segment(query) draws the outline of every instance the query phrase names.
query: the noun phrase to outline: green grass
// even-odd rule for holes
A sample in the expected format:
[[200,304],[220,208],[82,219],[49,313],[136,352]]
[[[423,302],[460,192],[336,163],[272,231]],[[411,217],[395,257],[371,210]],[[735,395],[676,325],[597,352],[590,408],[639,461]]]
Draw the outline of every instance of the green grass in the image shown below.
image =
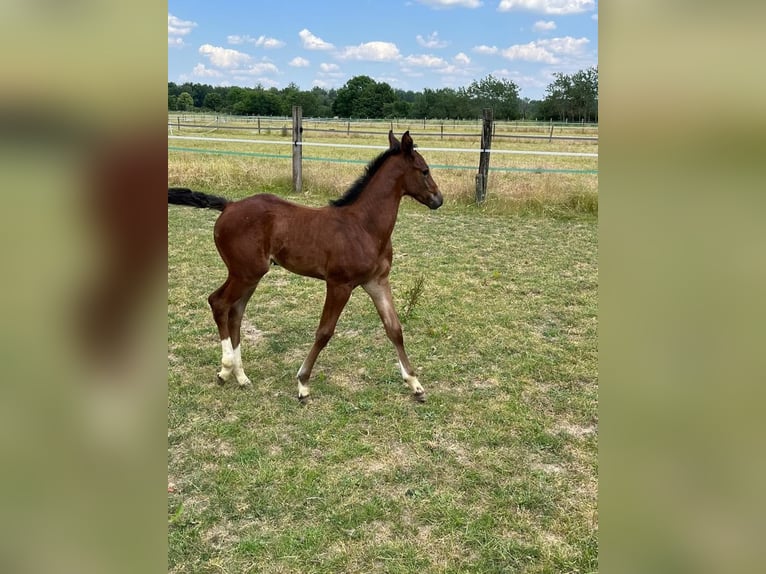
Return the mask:
[[[274,268],[263,280],[246,311],[243,362],[254,386],[247,390],[214,384],[221,350],[205,297],[226,278],[211,237],[216,212],[169,207],[169,287],[168,524],[170,572],[293,573],[385,572],[390,573],[597,572],[597,221],[591,216],[548,217],[546,211],[509,215],[452,200],[435,213],[405,199],[393,238],[395,254],[391,282],[399,312],[408,309],[404,343],[429,397],[424,405],[416,403],[399,375],[394,352],[371,302],[362,290],[355,291],[338,324],[336,334],[319,358],[312,377],[312,399],[304,406],[297,401],[295,375],[311,344],[323,302],[324,284]],[[298,200],[318,205],[327,200],[315,194]]]

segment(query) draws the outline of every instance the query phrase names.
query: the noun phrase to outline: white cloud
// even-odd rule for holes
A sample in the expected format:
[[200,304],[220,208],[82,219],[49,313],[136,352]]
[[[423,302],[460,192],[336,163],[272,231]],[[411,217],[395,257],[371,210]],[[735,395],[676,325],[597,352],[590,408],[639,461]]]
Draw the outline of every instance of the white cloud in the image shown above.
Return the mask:
[[464,53],[460,51],[453,59],[457,64],[466,65],[470,64],[471,62],[470,58]]
[[497,47],[493,46],[480,45],[476,46],[472,49],[475,53],[486,55],[492,55],[496,54],[500,51]]
[[458,7],[473,8],[479,8],[482,4],[481,0],[416,0],[420,3],[437,9]]
[[200,63],[195,66],[192,71],[193,76],[198,77],[221,77],[222,73],[218,70],[207,68],[204,64]]
[[448,42],[440,40],[438,37],[438,32],[434,31],[425,38],[421,35],[417,35],[416,38],[417,41],[420,46],[431,49],[438,48],[443,48],[447,46]]
[[468,76],[474,72],[458,66],[448,64],[438,70],[439,73],[445,75]]
[[586,38],[582,38],[576,39],[568,36],[564,37],[535,41],[531,42],[527,44],[511,46],[501,52],[504,57],[511,60],[520,60],[534,62],[541,62],[551,64],[557,64],[561,62],[561,57],[569,57],[582,55],[585,47],[590,41]]
[[295,57],[287,64],[293,67],[308,67],[310,64],[309,60],[306,59],[301,57]]
[[270,38],[262,35],[257,38],[254,38],[248,35],[241,36],[239,35],[229,35],[227,38],[228,43],[235,45],[241,45],[247,43],[251,43],[256,46],[269,49],[280,48],[284,46],[285,42],[279,40],[274,38]]
[[255,41],[255,45],[259,47],[263,47],[269,49],[274,49],[283,47],[285,44],[284,42],[274,38],[266,37],[262,35]]
[[330,50],[334,48],[334,45],[325,41],[311,33],[308,29],[304,29],[299,32],[299,36],[301,39],[303,47],[310,50]]
[[562,55],[580,55],[583,53],[584,49],[589,43],[589,39],[584,37],[580,38],[574,38],[570,36],[566,36],[538,41],[538,44],[545,47],[555,53]]
[[512,60],[520,60],[532,62],[542,62],[551,64],[555,64],[559,60],[549,51],[535,42],[531,42],[523,45],[514,45],[502,51],[502,55],[506,58]]
[[541,20],[536,22],[533,26],[533,30],[537,32],[551,31],[556,29],[556,23],[553,21],[543,21]]
[[271,78],[265,77],[256,77],[238,76],[234,76],[233,78],[238,84],[236,85],[253,85],[253,84],[268,88],[273,87],[278,87],[280,86],[279,82]]
[[379,62],[397,60],[401,58],[398,48],[395,44],[387,42],[374,41],[372,42],[364,43],[357,46],[347,46],[336,56],[341,59],[346,60],[378,61]]
[[432,68],[435,68],[447,65],[447,62],[441,58],[430,55],[411,55],[404,58],[404,63],[409,66]]
[[592,10],[595,6],[595,0],[502,0],[498,6],[498,11],[504,12],[516,9],[525,10],[547,14],[563,15],[568,14],[576,14]]
[[509,71],[508,69],[492,70],[491,73],[492,77],[511,80],[518,86],[519,86],[522,97],[525,89],[534,89],[538,90],[546,88],[551,82],[552,78],[548,77],[524,75],[517,71]]
[[227,43],[235,45],[240,45],[244,44],[253,40],[253,38],[247,35],[243,36],[237,35],[227,35]]
[[318,73],[321,77],[330,78],[340,78],[344,76],[340,69],[339,65],[332,63],[324,63],[324,62],[320,64]]
[[199,53],[208,57],[213,65],[223,68],[235,68],[245,64],[252,60],[250,56],[242,52],[236,50],[213,46],[209,44],[204,44],[199,49]]
[[236,73],[241,74],[253,75],[272,74],[277,74],[279,71],[277,67],[273,63],[269,62],[259,62],[249,66],[245,69],[240,69],[236,70]]
[[198,23],[183,20],[169,13],[168,14],[168,45],[173,46],[180,47],[184,45],[183,36],[187,36]]

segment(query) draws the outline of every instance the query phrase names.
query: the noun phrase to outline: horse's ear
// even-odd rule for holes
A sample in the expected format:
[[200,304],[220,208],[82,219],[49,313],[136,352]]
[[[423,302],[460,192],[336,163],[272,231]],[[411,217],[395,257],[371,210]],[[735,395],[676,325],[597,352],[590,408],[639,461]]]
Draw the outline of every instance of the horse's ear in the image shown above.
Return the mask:
[[389,139],[389,145],[391,150],[399,149],[400,147],[400,143],[396,138],[394,135],[392,130],[390,130],[388,135]]
[[414,147],[413,141],[408,130],[402,135],[402,148],[403,152],[407,155],[411,155]]

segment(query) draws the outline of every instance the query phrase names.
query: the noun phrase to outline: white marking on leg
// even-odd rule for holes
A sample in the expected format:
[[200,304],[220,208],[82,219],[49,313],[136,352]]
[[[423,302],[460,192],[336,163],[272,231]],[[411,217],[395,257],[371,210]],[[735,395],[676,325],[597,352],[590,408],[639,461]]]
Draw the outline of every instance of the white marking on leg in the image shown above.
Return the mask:
[[306,361],[304,360],[296,376],[299,380],[305,376],[307,370],[306,365]]
[[401,373],[403,378],[411,388],[414,394],[423,394],[424,390],[419,381],[417,377],[413,375],[409,375],[400,361],[399,360],[399,365]]
[[239,345],[233,350],[234,358],[234,362],[233,367],[234,373],[239,385],[243,387],[251,386],[251,382],[249,378],[245,375],[242,362],[241,355],[241,346]]
[[298,382],[298,398],[306,398],[309,394],[309,389],[308,385],[304,385],[301,381],[301,379],[306,373],[306,365],[305,360],[299,370],[297,374]]
[[222,352],[222,367],[218,374],[222,381],[228,381],[231,376],[235,361],[235,357],[230,338],[221,340]]

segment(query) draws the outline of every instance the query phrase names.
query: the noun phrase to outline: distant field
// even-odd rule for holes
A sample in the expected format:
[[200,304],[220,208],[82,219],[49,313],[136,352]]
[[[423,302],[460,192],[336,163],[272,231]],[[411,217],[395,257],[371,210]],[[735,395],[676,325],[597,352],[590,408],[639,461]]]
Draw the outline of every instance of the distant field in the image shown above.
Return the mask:
[[[403,315],[406,347],[429,397],[425,404],[414,403],[398,372],[393,349],[365,292],[357,289],[339,321],[337,332],[315,366],[311,401],[303,407],[295,397],[295,375],[312,342],[324,297],[324,284],[275,268],[265,277],[247,308],[242,355],[254,387],[247,390],[214,384],[221,348],[205,297],[226,278],[211,238],[215,212],[172,206],[168,208],[168,521],[170,573],[556,573],[597,571],[598,391],[597,349],[598,236],[595,176],[493,174],[488,205],[476,209],[470,201],[473,172],[433,169],[445,196],[445,205],[434,213],[405,198],[393,239],[395,255],[391,279],[396,304]],[[290,160],[171,152],[169,183],[237,197],[263,189],[289,197]],[[318,206],[341,193],[363,170],[362,164],[306,162],[306,194],[294,200]],[[377,151],[321,149],[321,153],[369,161]],[[412,125],[415,142],[425,147],[448,144],[420,138]],[[422,152],[431,165],[448,159]],[[478,163],[478,154],[448,161]],[[423,280],[422,296],[413,298],[418,281]],[[385,145],[385,136],[364,141]]]
[[[423,151],[446,198],[469,205],[475,196],[475,177],[478,167],[481,127],[479,122],[465,122],[402,120],[347,123],[342,121],[315,120],[307,119],[304,123],[304,191],[307,195],[339,196],[358,176],[364,164],[380,151],[366,149],[311,147],[312,143],[345,144],[387,146],[387,131],[392,127],[398,137],[404,130],[410,130],[416,144],[422,148],[445,148],[477,150],[462,152]],[[521,139],[509,136],[550,135],[549,125],[517,122],[496,122],[491,160],[486,210],[505,213],[531,212],[565,216],[582,213],[598,214],[598,159],[590,157],[569,157],[501,154],[499,150],[538,152],[598,153],[598,142],[589,140]],[[169,116],[169,131],[176,135],[260,140],[273,143],[236,143],[169,139],[169,180],[171,184],[238,193],[252,193],[273,188],[289,187],[291,179],[291,120],[272,118],[237,118],[220,121],[213,115],[174,115]],[[598,137],[597,126],[554,126],[554,136],[581,137]],[[179,121],[193,126],[178,126]],[[464,134],[457,138],[448,134]]]

